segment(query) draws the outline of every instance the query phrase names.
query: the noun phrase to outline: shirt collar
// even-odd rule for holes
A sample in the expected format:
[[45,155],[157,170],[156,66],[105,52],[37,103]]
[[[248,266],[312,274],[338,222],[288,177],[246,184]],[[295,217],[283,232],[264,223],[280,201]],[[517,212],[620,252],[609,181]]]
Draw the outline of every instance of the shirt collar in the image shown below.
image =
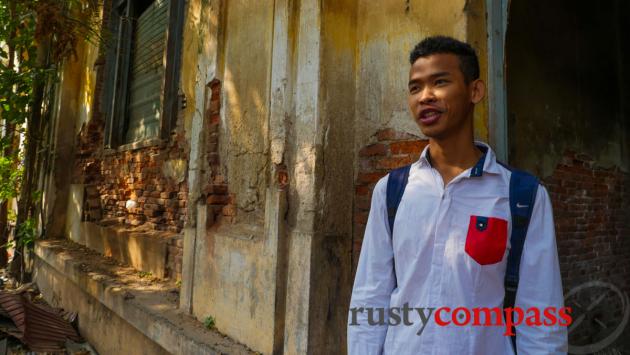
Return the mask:
[[[474,143],[483,153],[483,154],[474,166],[471,168],[470,177],[478,177],[482,176],[484,172],[499,174],[500,172],[495,154],[489,145],[480,141],[475,141]],[[429,149],[430,145],[427,145],[422,152],[419,159],[419,163],[421,167],[423,166],[432,167]]]

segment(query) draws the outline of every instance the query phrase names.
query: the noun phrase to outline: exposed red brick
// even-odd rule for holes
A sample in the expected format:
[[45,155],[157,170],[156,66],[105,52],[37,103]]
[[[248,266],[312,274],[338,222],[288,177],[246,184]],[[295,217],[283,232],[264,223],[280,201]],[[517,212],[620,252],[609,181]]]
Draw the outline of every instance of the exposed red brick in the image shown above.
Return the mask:
[[357,186],[356,185],[355,190],[356,195],[363,196],[367,195],[370,193],[370,189],[365,186]]
[[[630,238],[626,238],[630,233],[630,174],[624,173],[618,168],[607,169],[599,168],[594,160],[586,155],[567,152],[561,160],[553,174],[543,180],[551,196],[554,212],[558,250],[565,292],[582,283],[591,280],[610,281],[626,292],[630,292]],[[358,261],[367,216],[369,212],[371,192],[377,176],[382,176],[392,169],[409,163],[417,159],[420,152],[428,142],[415,139],[412,135],[388,129],[377,133],[379,152],[386,151],[386,155],[368,154],[375,145],[371,144],[362,149],[358,161],[359,172],[355,184],[353,247],[352,254],[354,270]]]
[[359,173],[357,179],[357,183],[362,184],[367,184],[376,182],[386,174],[385,172],[377,172],[375,173]]
[[391,170],[411,163],[415,160],[414,157],[408,156],[402,156],[400,157],[390,157],[382,159],[377,162],[377,168],[380,169]]
[[207,199],[207,203],[212,205],[217,204],[225,205],[225,204],[229,203],[230,199],[228,195],[223,195],[211,194]]
[[392,154],[412,154],[419,155],[423,149],[424,149],[428,142],[424,141],[418,141],[408,141],[394,142],[390,144],[390,149]]
[[356,212],[355,215],[354,219],[355,223],[357,223],[365,225],[367,222],[368,217],[368,213],[366,212]]
[[408,140],[416,139],[420,138],[416,136],[405,132],[396,131],[388,128],[377,132],[376,136],[378,141],[395,140]]
[[[92,116],[81,128],[77,138],[71,183],[88,185],[90,189],[90,196],[95,198],[88,199],[89,209],[84,209],[86,218],[95,221],[105,218],[119,217],[131,226],[145,225],[155,229],[164,230],[180,233],[183,226],[181,221],[185,219],[186,209],[182,208],[169,213],[164,213],[165,209],[182,200],[184,207],[188,189],[186,179],[177,185],[162,174],[161,167],[167,159],[177,159],[188,160],[188,144],[182,125],[178,126],[164,143],[149,147],[119,152],[104,149],[104,138],[105,120],[101,108],[101,101],[105,80],[105,65],[97,65]],[[132,199],[138,203],[136,208],[126,209],[126,201]],[[104,12],[103,27],[108,28],[108,12]],[[170,270],[181,270],[181,265],[168,264]],[[181,199],[174,202],[170,200],[181,195]],[[111,6],[110,1],[106,1],[105,7]],[[153,198],[152,203],[147,203],[149,198]]]
[[365,157],[366,156],[383,156],[387,154],[388,150],[386,145],[379,143],[375,143],[367,146],[363,148],[359,151],[359,156]]
[[356,196],[355,199],[355,208],[356,210],[365,211],[369,210],[371,205],[371,202],[368,196]]
[[556,234],[563,284],[567,292],[572,288],[586,281],[599,280],[611,282],[624,291],[630,291],[630,239],[626,238],[630,229],[630,175],[622,172],[617,168],[607,169],[597,167],[593,159],[585,155],[572,152],[566,152],[552,175],[544,180],[551,197],[554,211]]

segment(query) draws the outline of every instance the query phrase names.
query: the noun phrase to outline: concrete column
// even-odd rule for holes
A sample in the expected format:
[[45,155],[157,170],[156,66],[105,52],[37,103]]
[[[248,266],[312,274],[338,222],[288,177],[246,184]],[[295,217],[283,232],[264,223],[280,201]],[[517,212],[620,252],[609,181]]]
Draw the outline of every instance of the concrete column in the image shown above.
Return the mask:
[[350,297],[353,165],[355,90],[356,1],[303,0],[295,10],[298,17],[294,92],[295,108],[293,129],[288,134],[291,142],[289,172],[290,188],[288,222],[289,226],[288,269],[284,354],[337,353],[345,352],[346,310]]
[[265,232],[269,250],[274,250],[276,256],[272,266],[275,272],[274,338],[273,349],[273,354],[282,354],[284,346],[286,307],[288,241],[285,228],[286,224],[287,196],[285,187],[287,135],[294,102],[291,94],[294,83],[292,73],[295,60],[294,54],[296,18],[292,16],[296,5],[294,0],[276,0],[274,6],[274,20],[272,58],[270,99],[269,133],[270,153],[270,186],[267,190],[265,213]]
[[219,23],[221,8],[221,0],[206,1],[198,0],[189,0],[185,23],[181,74],[181,86],[188,103],[187,107],[184,111],[184,122],[190,145],[190,150],[188,166],[188,183],[189,189],[187,209],[187,220],[184,226],[184,241],[182,267],[182,286],[180,294],[180,308],[190,314],[192,310],[195,264],[195,253],[198,235],[205,232],[206,225],[206,205],[200,201],[202,184],[207,168],[204,135],[205,124],[204,115],[207,107],[210,103],[211,89],[209,85],[215,77],[220,76],[217,64],[218,60],[218,44],[220,37],[220,27]]
[[289,167],[290,195],[289,202],[289,222],[290,226],[288,252],[288,272],[284,345],[284,354],[306,354],[309,349],[309,323],[311,296],[311,287],[316,286],[311,284],[311,259],[317,214],[316,191],[316,169],[318,152],[321,148],[321,137],[318,126],[320,98],[319,94],[321,14],[320,0],[304,0],[299,2],[298,13],[296,55],[295,112],[292,135],[294,143],[291,147],[291,157]]

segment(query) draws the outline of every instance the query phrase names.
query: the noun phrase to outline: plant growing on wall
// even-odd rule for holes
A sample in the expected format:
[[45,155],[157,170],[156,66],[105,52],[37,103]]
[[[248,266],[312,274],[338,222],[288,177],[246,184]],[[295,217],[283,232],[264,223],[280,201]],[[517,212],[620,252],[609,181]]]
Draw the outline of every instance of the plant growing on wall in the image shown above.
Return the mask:
[[[50,117],[52,113],[53,97],[58,71],[64,60],[72,56],[79,41],[95,39],[99,23],[100,0],[0,0],[0,245],[8,245],[9,200],[16,198],[18,203],[14,237],[15,256],[11,264],[10,273],[22,280],[24,275],[23,255],[42,230],[37,225],[37,213],[40,209],[42,195],[37,184],[47,156],[43,153],[47,149]],[[6,253],[3,248],[0,252],[0,267],[7,265]]]

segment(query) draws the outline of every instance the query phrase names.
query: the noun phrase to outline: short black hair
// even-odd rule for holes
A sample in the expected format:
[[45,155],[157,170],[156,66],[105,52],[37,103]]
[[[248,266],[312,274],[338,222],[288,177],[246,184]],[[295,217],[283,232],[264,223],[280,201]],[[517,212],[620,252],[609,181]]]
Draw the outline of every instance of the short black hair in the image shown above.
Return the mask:
[[410,54],[410,64],[413,65],[417,59],[435,54],[454,54],[459,58],[460,64],[460,68],[464,76],[466,83],[468,83],[479,78],[480,74],[479,64],[477,55],[474,49],[469,44],[447,36],[432,36],[424,39],[416,45]]

